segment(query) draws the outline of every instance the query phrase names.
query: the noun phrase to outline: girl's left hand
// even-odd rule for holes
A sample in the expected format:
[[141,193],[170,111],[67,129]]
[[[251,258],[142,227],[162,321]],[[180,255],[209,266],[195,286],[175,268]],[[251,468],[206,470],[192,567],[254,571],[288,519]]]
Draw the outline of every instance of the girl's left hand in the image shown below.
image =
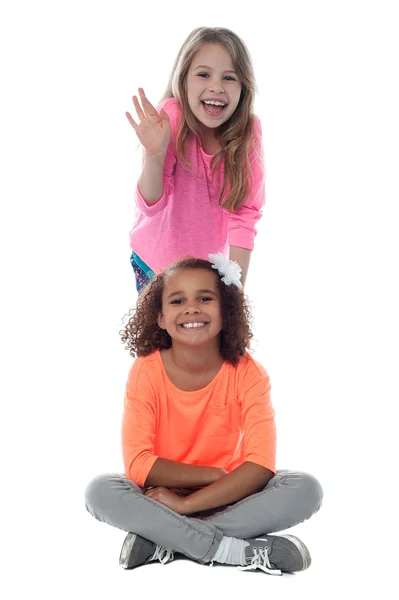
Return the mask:
[[179,496],[167,488],[161,487],[154,487],[146,491],[144,495],[157,501],[178,513],[179,515],[184,513],[184,497]]
[[169,489],[164,487],[153,487],[146,491],[144,495],[166,506],[172,510],[179,514],[183,514],[184,508],[184,504],[185,498],[176,494]]

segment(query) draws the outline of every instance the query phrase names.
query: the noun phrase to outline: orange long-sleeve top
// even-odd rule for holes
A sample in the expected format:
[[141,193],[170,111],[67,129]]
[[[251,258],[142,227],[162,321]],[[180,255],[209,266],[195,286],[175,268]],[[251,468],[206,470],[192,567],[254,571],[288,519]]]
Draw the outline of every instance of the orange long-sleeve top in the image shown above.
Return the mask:
[[144,486],[147,476],[158,457],[182,463],[223,468],[229,472],[247,460],[260,465],[275,473],[276,435],[274,412],[270,397],[270,380],[264,368],[248,354],[240,358],[237,367],[225,361],[216,376],[205,388],[194,391],[182,391],[171,382],[166,372],[160,352],[156,351],[149,356],[137,358],[131,367],[127,381],[122,424],[122,449],[126,476],[140,486]]

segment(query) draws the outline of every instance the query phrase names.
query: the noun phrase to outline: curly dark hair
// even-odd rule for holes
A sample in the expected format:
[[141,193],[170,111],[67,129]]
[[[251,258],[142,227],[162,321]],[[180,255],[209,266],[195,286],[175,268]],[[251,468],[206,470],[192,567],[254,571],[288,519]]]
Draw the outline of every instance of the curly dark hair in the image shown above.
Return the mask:
[[251,329],[252,317],[250,308],[242,289],[234,285],[226,285],[222,280],[217,270],[213,269],[210,261],[194,258],[187,258],[175,263],[154,277],[141,292],[137,302],[136,308],[131,309],[126,316],[130,317],[124,327],[120,332],[121,340],[132,357],[146,356],[157,350],[170,348],[172,344],[172,339],[166,330],[160,328],[157,322],[158,315],[162,310],[162,298],[166,277],[176,271],[182,269],[205,269],[216,275],[221,301],[222,329],[220,335],[220,352],[223,359],[234,365],[238,363],[239,357],[244,355],[253,335]]

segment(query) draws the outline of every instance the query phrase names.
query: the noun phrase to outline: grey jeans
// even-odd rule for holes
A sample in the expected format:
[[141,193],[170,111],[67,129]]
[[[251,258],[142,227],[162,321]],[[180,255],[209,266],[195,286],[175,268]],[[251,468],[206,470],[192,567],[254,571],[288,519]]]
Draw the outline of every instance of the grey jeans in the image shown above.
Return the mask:
[[245,498],[210,516],[183,516],[154,500],[145,496],[144,490],[123,475],[117,474],[101,475],[93,479],[87,487],[85,497],[87,510],[98,520],[125,531],[137,534],[155,543],[203,563],[211,561],[224,535],[244,539],[287,529],[311,517],[321,506],[323,492],[319,483],[313,476],[303,472],[280,470],[261,491]]

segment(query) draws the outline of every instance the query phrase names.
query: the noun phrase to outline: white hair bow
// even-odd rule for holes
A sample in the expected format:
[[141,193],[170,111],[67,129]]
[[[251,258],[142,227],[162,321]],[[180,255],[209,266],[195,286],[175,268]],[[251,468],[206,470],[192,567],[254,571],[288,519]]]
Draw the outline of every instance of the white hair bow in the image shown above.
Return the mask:
[[219,252],[215,254],[208,254],[209,260],[212,264],[212,268],[216,269],[222,277],[222,281],[227,285],[235,284],[238,288],[242,288],[241,279],[241,272],[242,270],[238,263],[232,260],[227,259],[222,253],[223,252]]

